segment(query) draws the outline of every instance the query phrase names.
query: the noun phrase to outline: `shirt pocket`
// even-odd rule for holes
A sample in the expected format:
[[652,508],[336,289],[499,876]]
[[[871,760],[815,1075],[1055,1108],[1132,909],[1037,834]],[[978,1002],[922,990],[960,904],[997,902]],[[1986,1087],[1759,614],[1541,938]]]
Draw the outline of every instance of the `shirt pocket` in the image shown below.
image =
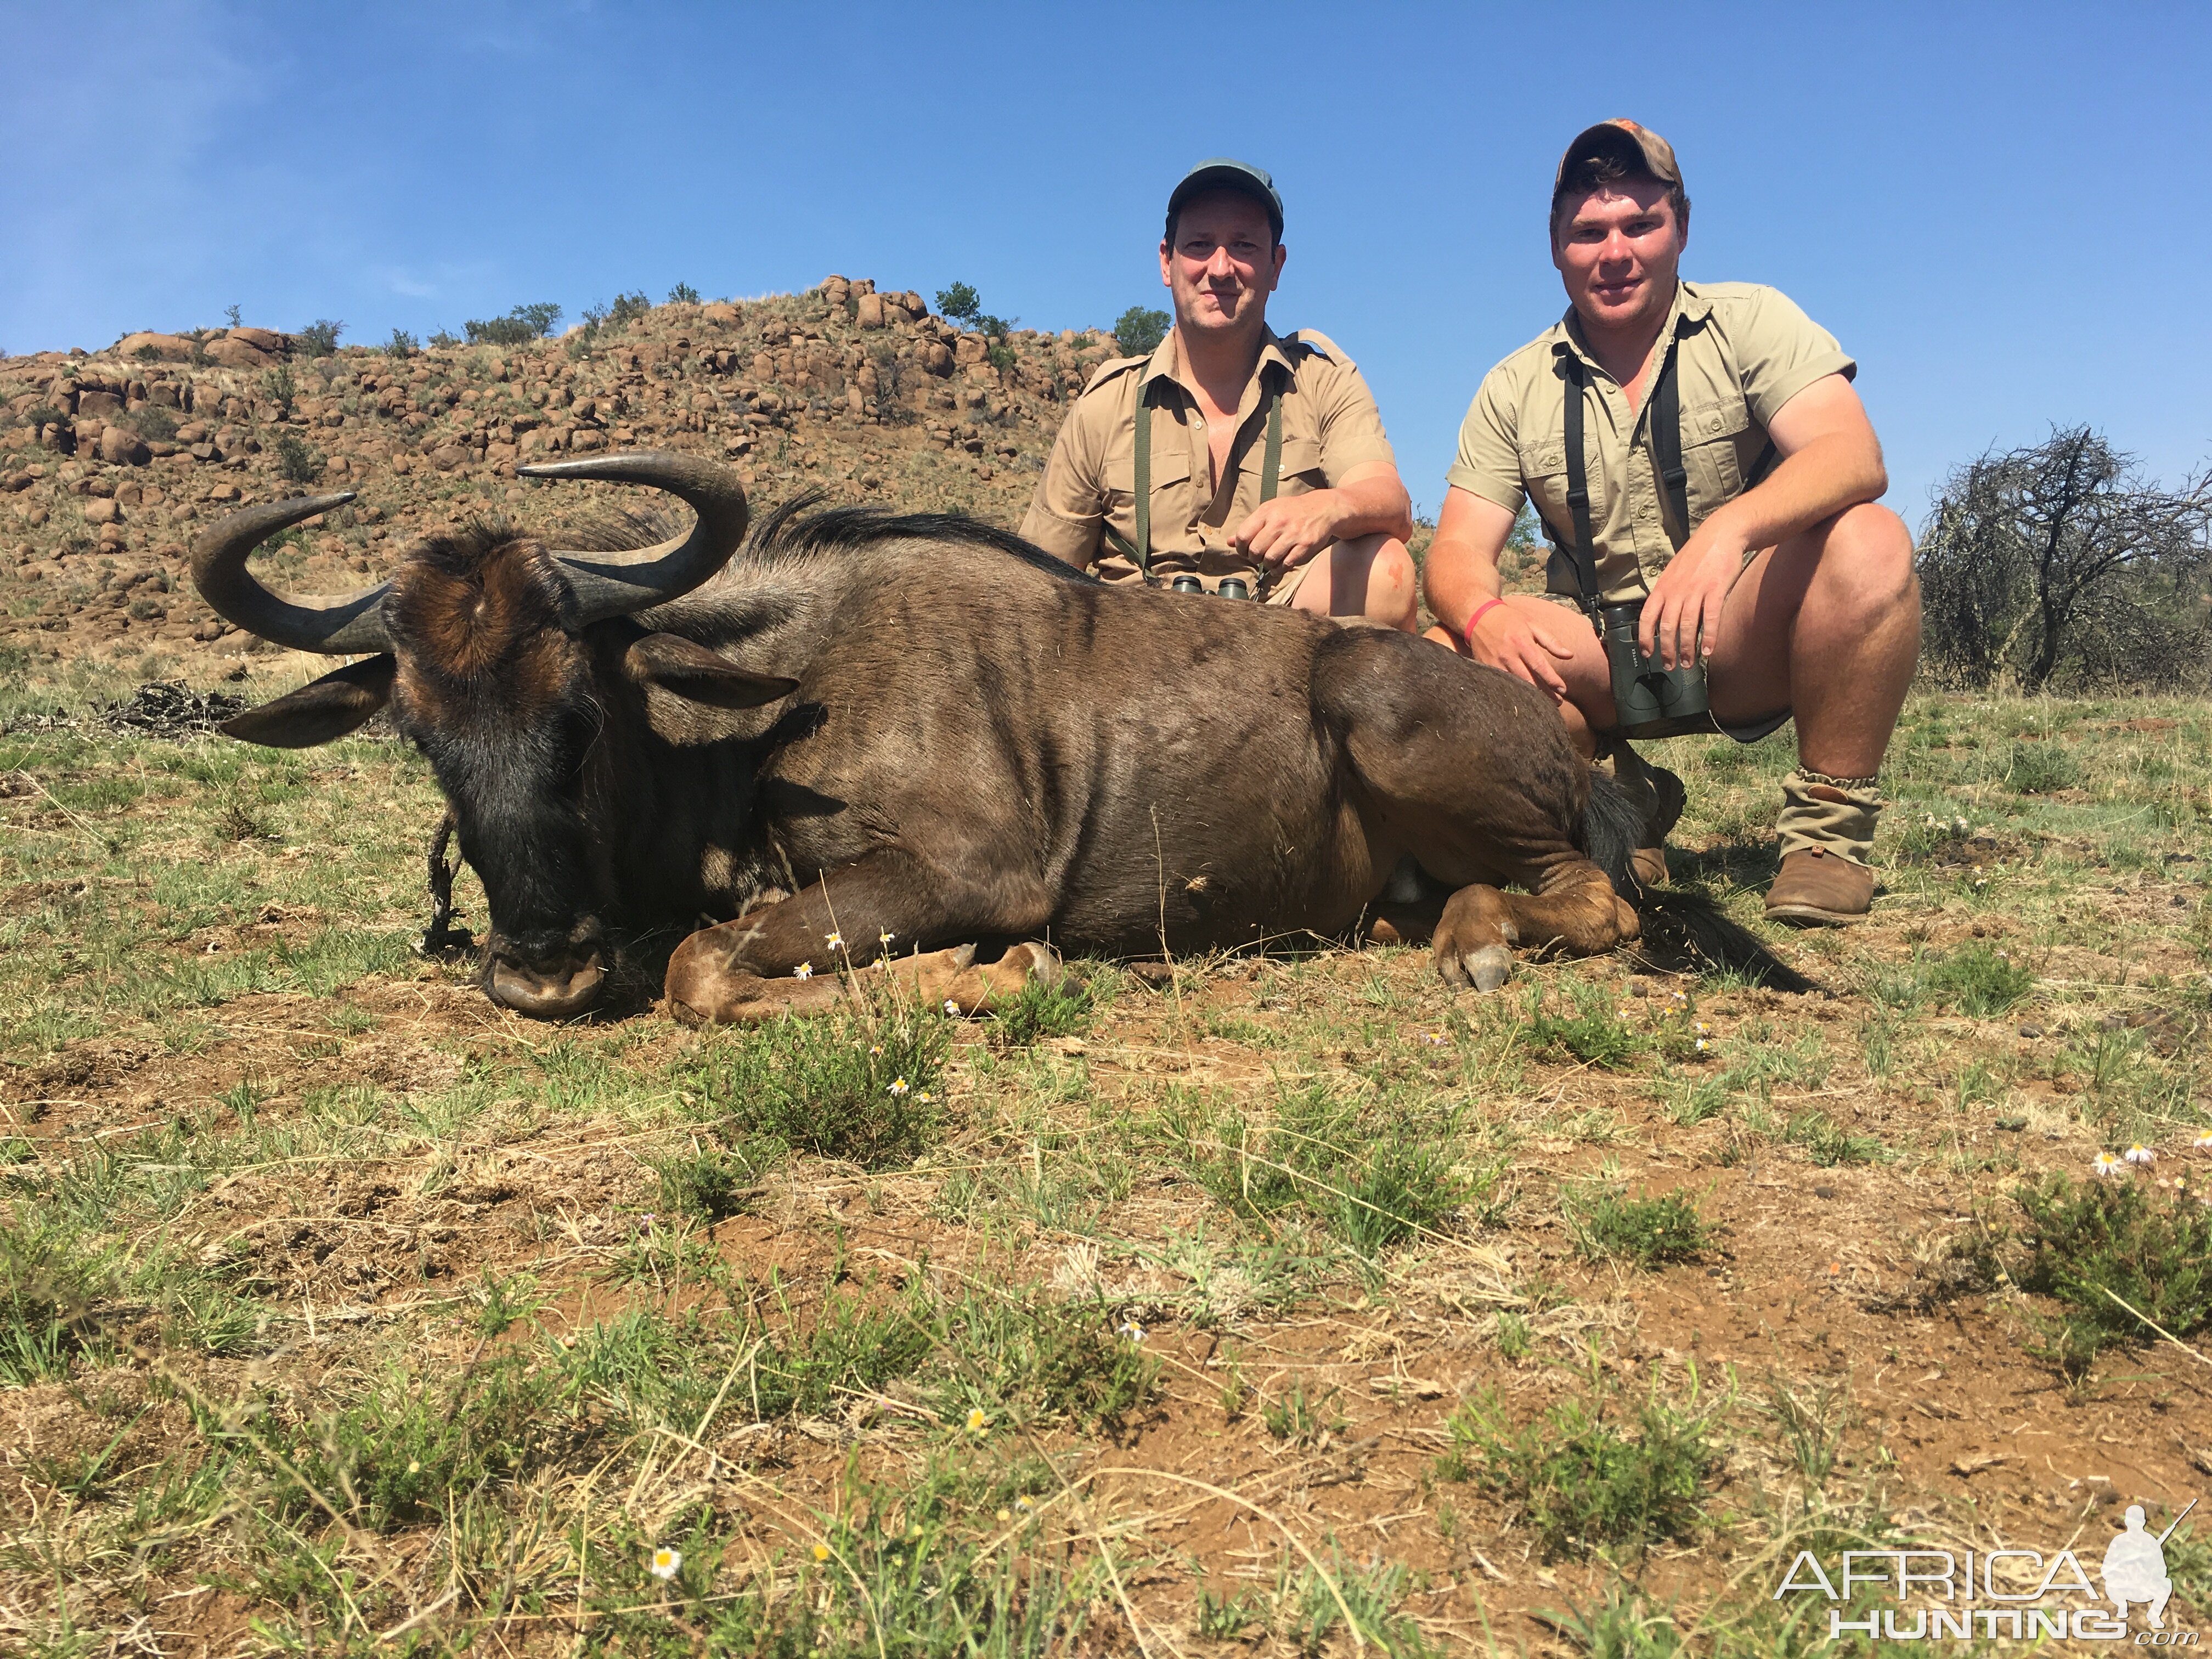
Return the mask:
[[[1279,460],[1279,495],[1290,495],[1314,492],[1329,487],[1321,447],[1316,440],[1307,435],[1285,435]],[[1265,440],[1263,429],[1259,441],[1254,447],[1249,462],[1255,477],[1264,479]]]
[[1744,491],[1747,472],[1765,441],[1765,433],[1755,424],[1741,394],[1732,394],[1683,410],[1681,416],[1682,451],[1692,530],[1715,509]]
[[[1188,441],[1181,430],[1163,421],[1154,432],[1154,443],[1149,459],[1149,483],[1156,507],[1155,520],[1159,517],[1157,508],[1164,490],[1181,490],[1192,477]],[[1133,515],[1134,497],[1134,454],[1132,447],[1107,460],[1103,469],[1106,512],[1110,519]]]
[[[1547,530],[1555,526],[1561,532],[1572,534],[1572,516],[1567,496],[1568,489],[1564,440],[1555,437],[1540,442],[1521,447],[1516,453],[1523,489]],[[1599,514],[1594,500],[1593,523],[1597,523]]]

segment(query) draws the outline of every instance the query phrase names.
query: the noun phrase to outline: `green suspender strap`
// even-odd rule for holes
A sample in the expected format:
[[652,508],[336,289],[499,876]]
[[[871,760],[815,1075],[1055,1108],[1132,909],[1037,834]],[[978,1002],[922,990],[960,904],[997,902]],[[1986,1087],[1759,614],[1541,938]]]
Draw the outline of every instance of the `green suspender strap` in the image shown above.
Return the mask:
[[[1144,580],[1150,581],[1150,465],[1152,428],[1151,388],[1155,380],[1148,378],[1139,382],[1133,432],[1133,491],[1134,543],[1127,550]],[[1274,499],[1279,490],[1282,431],[1281,398],[1279,386],[1267,391],[1267,416],[1260,499],[1262,502]]]

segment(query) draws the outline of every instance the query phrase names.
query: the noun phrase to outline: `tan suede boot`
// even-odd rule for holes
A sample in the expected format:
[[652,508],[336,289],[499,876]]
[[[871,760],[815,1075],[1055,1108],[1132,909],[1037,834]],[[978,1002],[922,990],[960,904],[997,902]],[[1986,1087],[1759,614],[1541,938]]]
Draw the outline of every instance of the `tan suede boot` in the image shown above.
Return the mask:
[[1799,926],[1847,926],[1867,919],[1876,881],[1874,870],[1816,846],[1786,854],[1764,902],[1767,918]]

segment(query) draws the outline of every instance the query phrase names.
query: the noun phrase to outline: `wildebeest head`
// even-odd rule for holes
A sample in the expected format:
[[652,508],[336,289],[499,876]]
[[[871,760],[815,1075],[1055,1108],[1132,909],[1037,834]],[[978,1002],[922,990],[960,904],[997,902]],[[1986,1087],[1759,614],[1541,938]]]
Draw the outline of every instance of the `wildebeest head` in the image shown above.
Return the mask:
[[681,497],[698,515],[690,533],[642,549],[609,554],[556,550],[532,538],[484,526],[431,539],[411,551],[383,585],[339,599],[288,599],[270,592],[245,569],[252,548],[279,530],[352,500],[349,492],[244,510],[209,529],[192,549],[194,580],[208,603],[234,624],[291,649],[364,657],[223,725],[228,734],[270,746],[305,748],[343,736],[388,705],[395,726],[425,753],[455,814],[464,854],[483,883],[491,910],[483,985],[494,1000],[527,1014],[558,1018],[589,1008],[603,987],[606,870],[585,798],[586,763],[606,722],[608,672],[646,690],[726,708],[759,706],[788,693],[793,681],[751,673],[680,636],[647,631],[630,616],[695,588],[720,568],[743,538],[748,514],[743,490],[729,472],[690,457],[638,453],[525,468],[526,476],[605,479],[653,485]]

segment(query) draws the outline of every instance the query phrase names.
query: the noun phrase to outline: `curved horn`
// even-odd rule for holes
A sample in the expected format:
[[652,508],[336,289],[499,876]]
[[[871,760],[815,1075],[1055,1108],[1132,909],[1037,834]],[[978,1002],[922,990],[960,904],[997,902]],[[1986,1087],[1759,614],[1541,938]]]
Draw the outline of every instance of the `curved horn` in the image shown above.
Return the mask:
[[667,602],[700,586],[720,569],[742,541],[750,514],[743,489],[731,471],[697,458],[665,452],[635,452],[532,465],[519,469],[521,477],[595,479],[647,485],[677,495],[694,509],[697,520],[688,534],[635,551],[618,553],[555,551],[568,576],[584,623],[600,621]]
[[246,562],[255,547],[265,538],[300,521],[353,501],[354,491],[250,507],[226,516],[196,538],[191,552],[193,582],[206,602],[226,620],[275,644],[296,650],[337,655],[380,653],[391,646],[380,607],[389,582],[346,596],[291,599],[275,593],[246,571]]

